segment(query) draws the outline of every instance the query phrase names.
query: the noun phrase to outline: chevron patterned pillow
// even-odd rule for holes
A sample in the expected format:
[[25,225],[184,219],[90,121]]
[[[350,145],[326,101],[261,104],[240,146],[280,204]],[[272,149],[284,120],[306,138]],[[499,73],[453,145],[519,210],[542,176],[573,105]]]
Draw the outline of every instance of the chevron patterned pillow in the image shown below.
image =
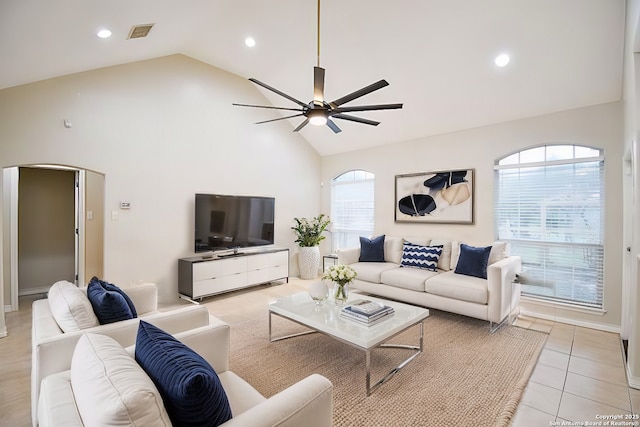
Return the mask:
[[436,271],[439,258],[442,255],[443,245],[433,246],[427,246],[415,245],[406,241],[403,245],[403,252],[401,262],[401,267],[412,267],[425,269],[433,271]]

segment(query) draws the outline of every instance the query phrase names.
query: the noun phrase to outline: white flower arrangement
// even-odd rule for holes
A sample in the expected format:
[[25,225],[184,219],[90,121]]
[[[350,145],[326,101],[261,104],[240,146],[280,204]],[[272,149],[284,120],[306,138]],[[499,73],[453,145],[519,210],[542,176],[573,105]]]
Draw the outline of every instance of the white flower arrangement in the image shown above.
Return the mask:
[[331,265],[325,272],[322,279],[330,280],[336,283],[341,286],[348,284],[356,278],[357,274],[354,269],[347,265]]

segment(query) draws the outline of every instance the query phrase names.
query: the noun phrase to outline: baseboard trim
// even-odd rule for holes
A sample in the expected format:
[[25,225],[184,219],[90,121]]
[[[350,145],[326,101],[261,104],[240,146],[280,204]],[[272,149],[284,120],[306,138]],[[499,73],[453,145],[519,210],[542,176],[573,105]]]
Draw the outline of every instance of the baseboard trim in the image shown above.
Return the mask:
[[8,331],[6,327],[1,330],[0,331],[0,338],[3,338],[8,336]]
[[640,390],[640,377],[635,376],[631,375],[630,369],[628,364],[626,363],[625,362],[625,367],[627,374],[627,378],[629,387]]
[[34,288],[19,290],[18,296],[23,296],[39,294],[47,294],[50,288],[50,286],[46,286],[42,287]]
[[533,311],[525,309],[521,307],[520,312],[523,315],[539,318],[545,320],[562,323],[593,329],[616,333],[620,334],[621,330],[620,326],[608,325],[599,323],[573,319],[572,318],[560,317],[556,315],[547,315]]

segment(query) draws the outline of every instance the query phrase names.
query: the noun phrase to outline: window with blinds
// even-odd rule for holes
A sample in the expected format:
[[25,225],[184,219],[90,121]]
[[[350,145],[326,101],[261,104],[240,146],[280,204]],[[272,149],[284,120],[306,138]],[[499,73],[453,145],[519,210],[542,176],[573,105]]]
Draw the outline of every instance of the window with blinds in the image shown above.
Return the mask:
[[374,174],[361,170],[354,170],[343,173],[332,181],[331,194],[331,225],[333,250],[359,246],[359,237],[372,235],[374,228],[374,186],[375,178]]
[[547,145],[518,152],[497,161],[495,167],[495,228],[498,240],[509,242],[511,246],[511,253],[522,257],[523,269],[521,276],[522,294],[531,297],[586,307],[603,308],[604,220],[603,216],[604,200],[604,158],[602,150],[572,145]]

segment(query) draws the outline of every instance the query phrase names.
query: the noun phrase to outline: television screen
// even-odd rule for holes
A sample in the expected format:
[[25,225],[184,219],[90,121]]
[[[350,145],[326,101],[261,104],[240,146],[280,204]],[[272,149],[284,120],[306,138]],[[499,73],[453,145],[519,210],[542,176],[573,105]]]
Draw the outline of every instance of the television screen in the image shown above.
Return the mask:
[[201,252],[269,245],[274,244],[274,227],[275,199],[268,197],[238,196],[203,194],[195,194],[195,252]]

